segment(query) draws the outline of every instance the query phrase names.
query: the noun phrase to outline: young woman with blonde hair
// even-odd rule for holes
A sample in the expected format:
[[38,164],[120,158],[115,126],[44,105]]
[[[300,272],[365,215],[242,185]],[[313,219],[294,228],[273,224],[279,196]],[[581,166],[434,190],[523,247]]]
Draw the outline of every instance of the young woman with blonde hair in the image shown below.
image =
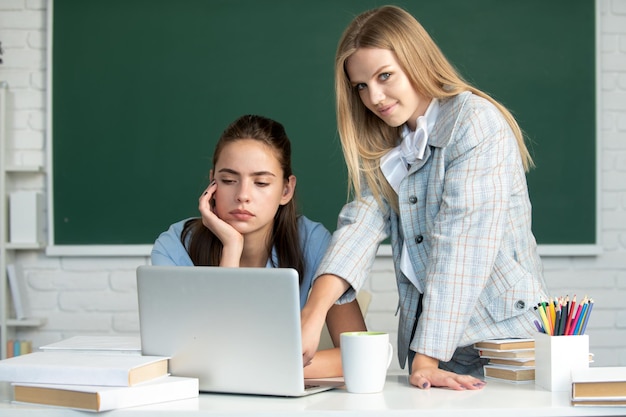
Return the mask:
[[421,388],[436,386],[458,389],[481,389],[483,361],[471,344],[487,338],[531,337],[535,330],[531,306],[547,296],[541,264],[531,226],[531,206],[524,172],[533,164],[520,129],[510,112],[493,98],[464,81],[416,19],[400,7],[385,6],[359,14],[346,29],[338,45],[335,63],[335,81],[338,130],[355,199],[343,208],[328,251],[317,272],[312,292],[302,312],[304,361],[315,351],[325,313],[335,302],[342,303],[353,299],[369,273],[380,243],[390,236],[399,298],[398,356],[402,368],[408,359],[411,384]]

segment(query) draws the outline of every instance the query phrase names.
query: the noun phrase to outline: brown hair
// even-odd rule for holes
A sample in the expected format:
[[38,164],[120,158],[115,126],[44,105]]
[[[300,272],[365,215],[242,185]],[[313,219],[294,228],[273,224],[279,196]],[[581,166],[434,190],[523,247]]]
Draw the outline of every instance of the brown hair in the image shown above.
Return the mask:
[[359,14],[345,30],[339,42],[335,58],[335,80],[337,123],[349,177],[351,190],[360,198],[361,182],[363,178],[378,201],[385,198],[394,210],[398,210],[397,195],[385,180],[379,167],[380,158],[394,146],[401,133],[401,127],[391,127],[367,109],[362,102],[356,90],[351,84],[345,69],[346,60],[360,48],[371,48],[386,49],[394,52],[401,67],[418,93],[426,97],[440,99],[455,96],[467,90],[492,102],[502,114],[516,137],[525,170],[532,166],[532,159],[525,144],[522,132],[511,113],[501,104],[485,93],[468,84],[448,61],[424,28],[411,14],[396,6],[384,6]]
[[[213,166],[215,167],[223,149],[228,144],[244,139],[251,139],[259,141],[271,148],[283,171],[283,178],[286,182],[292,174],[291,161],[291,144],[282,124],[268,118],[256,115],[245,115],[232,122],[224,131],[217,142],[213,156]],[[296,269],[302,278],[305,267],[302,254],[297,223],[298,217],[294,192],[294,196],[287,204],[279,206],[275,217],[271,235],[269,236],[266,249],[270,261],[272,248],[276,248],[278,263],[275,267],[290,267]],[[220,240],[207,228],[203,225],[202,220],[198,218],[187,221],[181,234],[181,239],[195,266],[218,266],[220,262],[223,246]]]

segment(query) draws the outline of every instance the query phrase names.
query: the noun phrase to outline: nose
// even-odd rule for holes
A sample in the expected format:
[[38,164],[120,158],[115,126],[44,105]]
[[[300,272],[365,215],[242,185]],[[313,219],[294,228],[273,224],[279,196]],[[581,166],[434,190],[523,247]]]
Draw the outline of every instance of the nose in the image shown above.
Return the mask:
[[369,98],[372,104],[376,105],[383,102],[385,97],[383,90],[379,87],[375,85],[370,85],[372,86],[368,86],[369,94]]
[[238,202],[248,202],[249,200],[249,188],[246,182],[242,181],[236,195],[236,198]]

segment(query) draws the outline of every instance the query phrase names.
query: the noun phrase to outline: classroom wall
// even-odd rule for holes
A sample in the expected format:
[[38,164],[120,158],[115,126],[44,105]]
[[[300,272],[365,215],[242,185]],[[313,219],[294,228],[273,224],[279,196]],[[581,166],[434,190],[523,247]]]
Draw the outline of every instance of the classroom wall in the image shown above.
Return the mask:
[[[579,298],[587,294],[595,299],[594,314],[587,330],[597,366],[626,366],[626,231],[626,0],[598,0],[600,5],[598,54],[600,179],[599,188],[602,255],[590,257],[544,257],[545,276],[552,295],[577,294]],[[19,251],[15,259],[25,270],[29,299],[34,315],[47,318],[46,324],[40,328],[19,330],[17,337],[32,340],[35,347],[67,337],[82,334],[112,334],[129,335],[138,333],[138,322],[135,277],[135,267],[149,262],[148,257],[47,257],[43,251]],[[24,165],[45,164],[48,157],[46,146],[46,46],[47,2],[43,0],[1,0],[0,5],[0,40],[3,49],[0,79],[10,84],[9,105],[11,109],[7,119],[9,150],[1,154],[11,163]],[[369,328],[391,332],[395,343],[397,319],[394,315],[397,303],[394,274],[390,257],[379,256],[367,288],[373,295],[367,319]],[[47,194],[45,176],[21,175],[9,184],[11,190],[40,190]],[[546,91],[545,97],[537,97],[538,101],[549,99],[550,92]],[[394,360],[391,369],[400,369]]]

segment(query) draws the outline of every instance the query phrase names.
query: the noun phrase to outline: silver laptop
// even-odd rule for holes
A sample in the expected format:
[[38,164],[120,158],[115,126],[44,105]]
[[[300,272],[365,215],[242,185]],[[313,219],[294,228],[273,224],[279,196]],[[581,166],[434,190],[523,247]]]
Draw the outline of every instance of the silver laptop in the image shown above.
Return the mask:
[[199,378],[200,391],[281,396],[303,396],[343,385],[343,381],[332,380],[305,380],[303,375],[298,272],[289,268],[252,268],[141,266],[137,270],[137,285],[142,353],[146,355],[170,356],[170,371],[172,375]]

